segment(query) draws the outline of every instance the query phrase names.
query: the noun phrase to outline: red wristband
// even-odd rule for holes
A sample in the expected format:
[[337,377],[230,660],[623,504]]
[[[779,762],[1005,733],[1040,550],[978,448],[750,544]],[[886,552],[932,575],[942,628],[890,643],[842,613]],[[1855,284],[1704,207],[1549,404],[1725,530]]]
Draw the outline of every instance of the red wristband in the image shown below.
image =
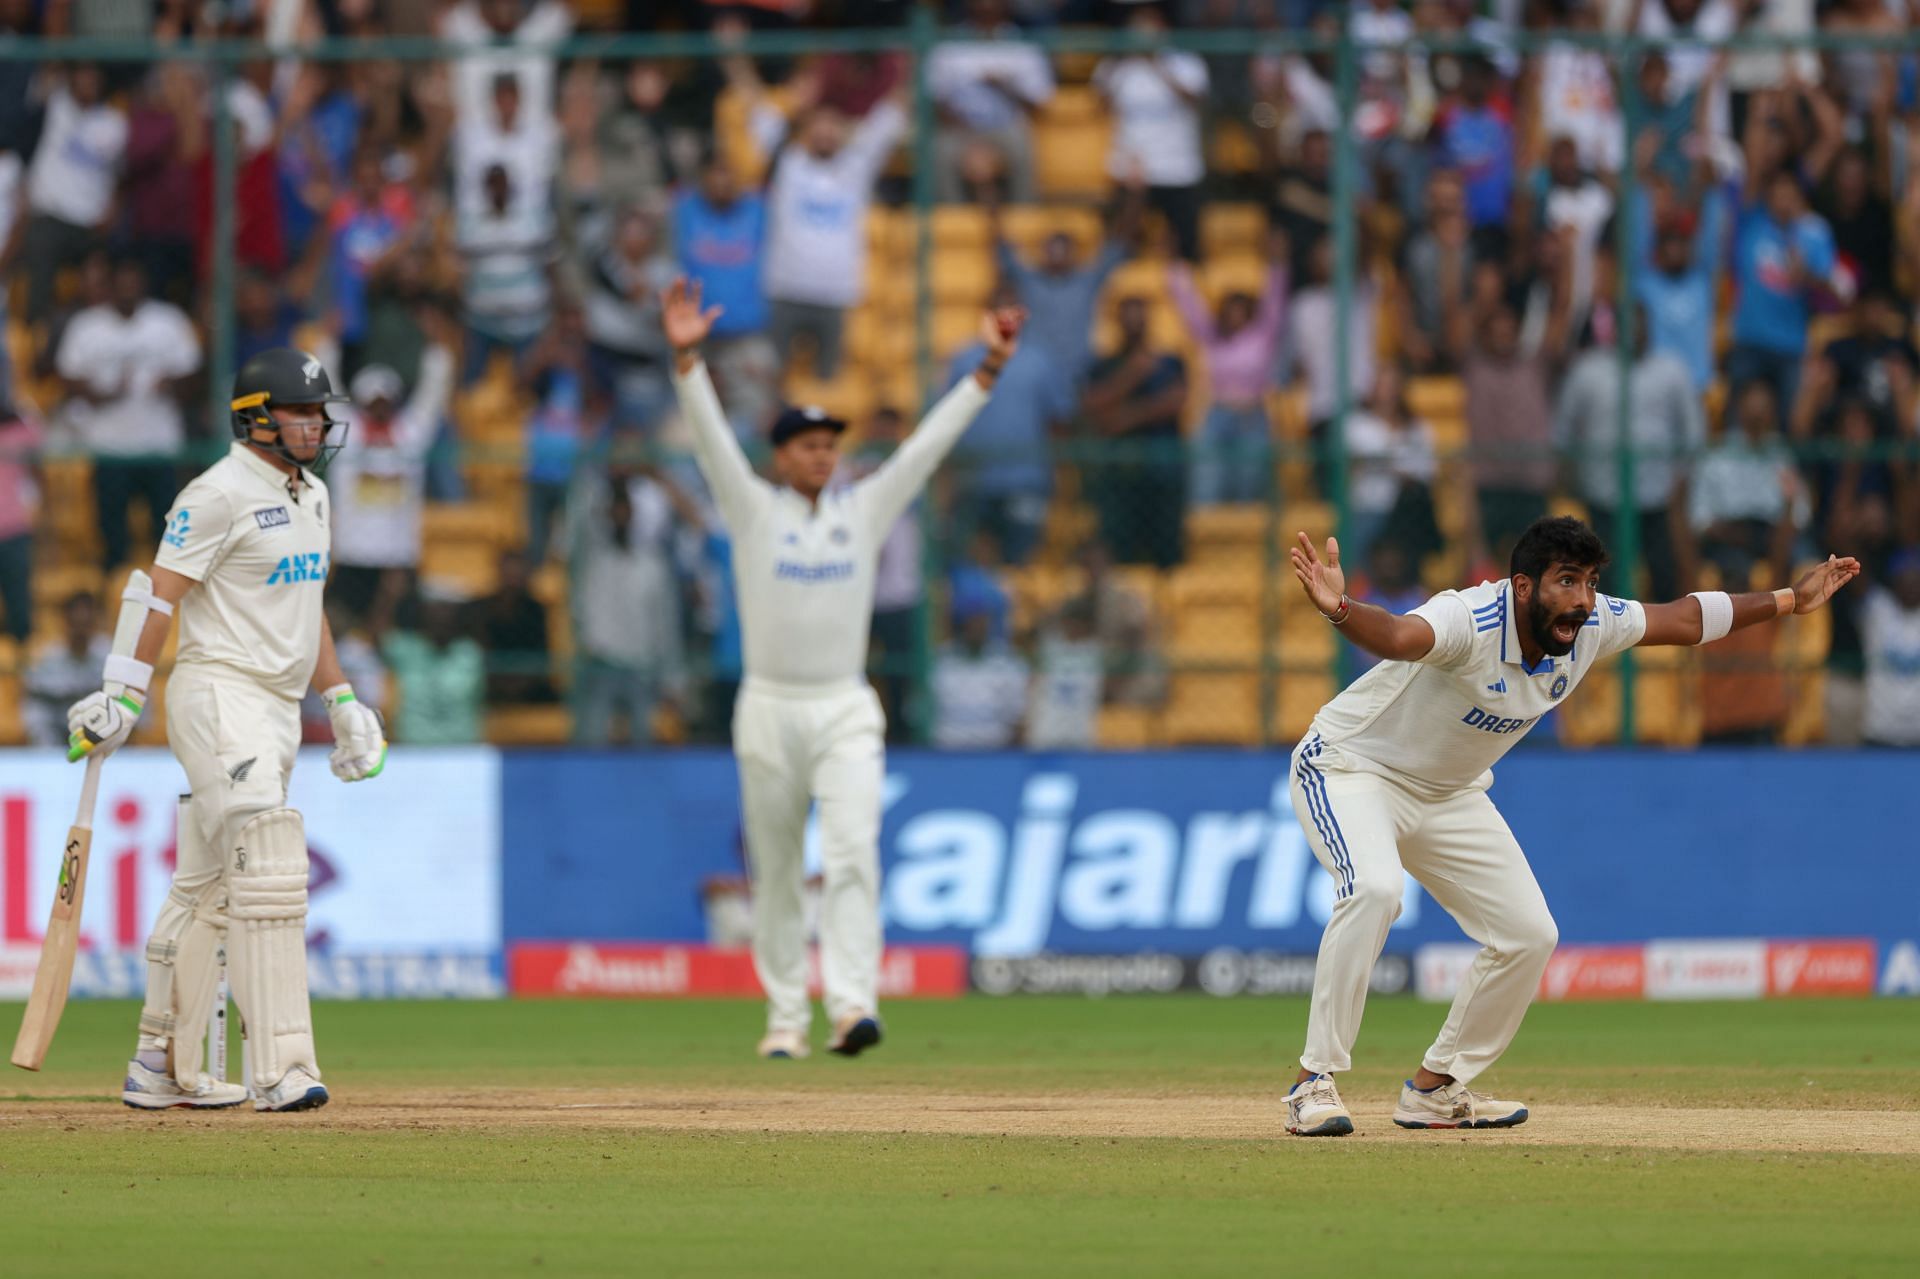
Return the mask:
[[1324,617],[1332,624],[1336,626],[1343,625],[1348,619],[1352,610],[1352,603],[1349,597],[1343,593],[1337,608],[1333,613],[1323,613]]

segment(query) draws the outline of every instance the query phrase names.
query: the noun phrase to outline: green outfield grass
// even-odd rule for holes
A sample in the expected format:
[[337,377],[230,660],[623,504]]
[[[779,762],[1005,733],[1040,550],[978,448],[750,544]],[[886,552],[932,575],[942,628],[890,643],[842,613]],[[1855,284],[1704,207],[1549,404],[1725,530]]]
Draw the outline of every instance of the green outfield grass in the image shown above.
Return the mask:
[[[1525,1135],[1402,1134],[1366,1120],[1355,1139],[1309,1142],[1279,1136],[1280,1106],[1240,1136],[1003,1135],[995,1125],[1058,1098],[1128,1096],[1201,1117],[1214,1104],[1261,1116],[1292,1074],[1304,1002],[1191,998],[983,1000],[894,1005],[887,1044],[870,1058],[775,1064],[750,1059],[758,1011],[745,1003],[326,1004],[317,1009],[322,1059],[337,1104],[309,1116],[136,1115],[116,1103],[136,1010],[129,1004],[75,1003],[44,1073],[8,1072],[0,1099],[0,1275],[312,1274],[995,1275],[1908,1274],[1920,1247],[1920,1148],[1888,1147],[1885,1132],[1920,1132],[1920,1007],[1895,1001],[1539,1007],[1488,1087],[1535,1106]],[[775,1089],[786,1113],[870,1103],[908,1116],[901,1132],[706,1130],[701,1120],[637,1123],[619,1110],[555,1111],[556,1099],[694,1096],[724,1106]],[[1355,1071],[1342,1084],[1356,1110],[1383,1110],[1442,1016],[1441,1008],[1385,998],[1373,1003]],[[977,1132],[929,1134],[909,1117],[917,1101],[959,1095],[979,1103]],[[1834,1139],[1764,1149],[1770,1113]],[[1666,1140],[1663,1108],[1689,1117],[1685,1135]],[[502,1117],[499,1096],[528,1097],[529,1110]],[[0,1005],[0,1028],[10,1035],[19,1007]]]

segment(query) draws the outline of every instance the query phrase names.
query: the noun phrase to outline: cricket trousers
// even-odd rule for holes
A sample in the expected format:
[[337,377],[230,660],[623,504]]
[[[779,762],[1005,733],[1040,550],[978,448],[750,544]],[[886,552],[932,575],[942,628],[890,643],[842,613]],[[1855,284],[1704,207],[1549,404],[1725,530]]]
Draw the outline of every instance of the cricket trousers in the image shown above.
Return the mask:
[[733,711],[733,734],[753,892],[755,966],[769,1003],[768,1029],[805,1032],[810,1022],[805,901],[805,838],[810,809],[816,802],[823,888],[818,919],[821,973],[827,1015],[835,1021],[851,1012],[876,1013],[880,947],[878,840],[884,772],[884,718],[876,695],[867,684],[853,682],[821,689],[778,685],[748,677]]
[[1483,789],[1466,790],[1436,801],[1420,796],[1387,776],[1329,766],[1324,742],[1310,734],[1291,756],[1290,788],[1293,807],[1315,856],[1335,881],[1335,903],[1318,951],[1303,1068],[1328,1073],[1348,1070],[1361,1023],[1371,973],[1401,908],[1403,872],[1411,874],[1481,947],[1423,1064],[1427,1069],[1467,1083],[1504,1053],[1526,1013],[1557,941],[1557,929],[1522,850]]

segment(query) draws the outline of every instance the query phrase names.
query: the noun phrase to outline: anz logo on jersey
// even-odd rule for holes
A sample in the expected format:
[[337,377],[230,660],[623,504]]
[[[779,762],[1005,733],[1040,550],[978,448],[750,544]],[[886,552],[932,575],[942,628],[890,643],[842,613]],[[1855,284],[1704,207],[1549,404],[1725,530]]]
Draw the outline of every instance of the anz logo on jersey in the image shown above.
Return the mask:
[[1518,731],[1534,723],[1540,717],[1501,717],[1485,711],[1477,707],[1472,707],[1460,721],[1467,726],[1489,733],[1508,734]]
[[325,584],[330,568],[330,553],[316,552],[281,557],[277,565],[267,580],[266,585],[308,583]]

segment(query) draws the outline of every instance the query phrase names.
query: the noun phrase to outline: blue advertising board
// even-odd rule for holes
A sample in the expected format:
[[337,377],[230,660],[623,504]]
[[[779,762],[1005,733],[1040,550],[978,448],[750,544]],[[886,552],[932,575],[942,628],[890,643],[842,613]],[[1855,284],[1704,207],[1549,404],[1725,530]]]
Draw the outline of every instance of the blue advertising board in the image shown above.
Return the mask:
[[[887,934],[894,942],[957,943],[985,955],[1157,952],[1194,955],[1218,946],[1303,952],[1314,949],[1333,897],[1329,878],[1317,870],[1287,798],[1283,755],[1231,752],[1148,754],[942,754],[902,750],[889,757],[882,836]],[[1907,752],[1526,753],[1499,767],[1492,795],[1525,848],[1567,941],[1639,941],[1658,937],[1859,936],[1891,943],[1920,934],[1920,772]],[[722,751],[646,754],[511,754],[502,763],[504,939],[704,940],[703,881],[744,871],[733,760]],[[1458,927],[1411,882],[1389,949],[1460,938]]]

